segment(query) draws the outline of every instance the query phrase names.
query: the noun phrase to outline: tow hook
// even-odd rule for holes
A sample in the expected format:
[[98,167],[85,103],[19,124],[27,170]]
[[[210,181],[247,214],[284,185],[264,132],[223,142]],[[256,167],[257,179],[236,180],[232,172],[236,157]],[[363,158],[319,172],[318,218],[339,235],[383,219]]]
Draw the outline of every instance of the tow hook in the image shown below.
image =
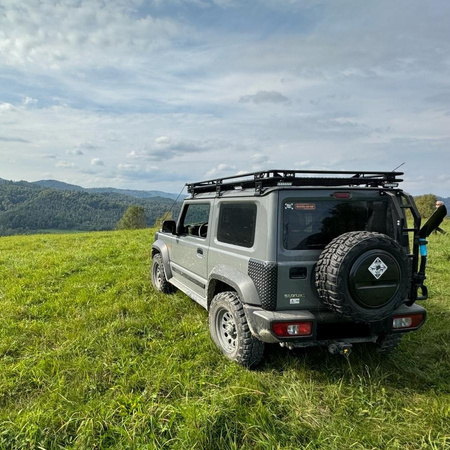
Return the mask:
[[352,345],[348,343],[335,343],[328,345],[328,351],[332,354],[340,354],[346,356],[347,356],[351,353]]

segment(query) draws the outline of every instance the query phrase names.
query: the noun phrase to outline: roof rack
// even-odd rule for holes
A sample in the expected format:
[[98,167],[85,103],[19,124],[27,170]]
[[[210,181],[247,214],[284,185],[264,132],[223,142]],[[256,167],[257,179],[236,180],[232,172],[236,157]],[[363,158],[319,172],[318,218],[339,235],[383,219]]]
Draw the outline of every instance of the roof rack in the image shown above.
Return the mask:
[[201,193],[216,192],[216,196],[220,196],[223,191],[243,189],[254,189],[256,195],[261,195],[266,188],[295,186],[302,187],[353,187],[358,186],[367,187],[398,188],[398,183],[404,181],[396,177],[403,175],[403,172],[378,172],[356,171],[328,171],[306,170],[268,170],[249,173],[186,184],[188,193],[193,197],[197,194]]

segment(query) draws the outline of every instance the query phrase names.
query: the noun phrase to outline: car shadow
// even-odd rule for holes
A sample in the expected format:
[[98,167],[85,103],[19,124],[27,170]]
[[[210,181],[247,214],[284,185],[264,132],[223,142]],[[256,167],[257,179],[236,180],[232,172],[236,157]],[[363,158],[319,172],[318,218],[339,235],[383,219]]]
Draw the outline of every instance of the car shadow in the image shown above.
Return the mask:
[[441,338],[437,339],[420,330],[420,336],[412,334],[404,336],[398,348],[389,354],[378,354],[372,344],[362,344],[354,345],[351,353],[347,356],[332,354],[328,352],[327,347],[318,347],[300,348],[289,350],[276,344],[266,346],[265,361],[257,370],[266,371],[282,374],[288,371],[297,371],[309,374],[314,379],[323,383],[333,384],[342,382],[353,384],[362,380],[394,389],[408,389],[422,394],[429,391],[450,392],[450,367],[443,353],[445,341]]

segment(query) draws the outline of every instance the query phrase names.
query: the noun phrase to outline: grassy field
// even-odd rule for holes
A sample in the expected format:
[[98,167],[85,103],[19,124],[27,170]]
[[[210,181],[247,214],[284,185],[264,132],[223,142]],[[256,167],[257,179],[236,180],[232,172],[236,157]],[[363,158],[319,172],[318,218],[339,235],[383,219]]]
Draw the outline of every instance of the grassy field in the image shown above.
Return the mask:
[[[149,282],[150,244],[153,238],[152,230],[0,238],[0,448],[49,448],[302,449],[442,449],[450,447],[450,258],[450,236],[432,235],[430,239],[428,321],[419,332],[408,335],[390,358],[372,353],[367,348],[355,349],[348,359],[328,354],[323,348],[291,352],[275,346],[268,349],[265,363],[255,371],[247,371],[223,358],[210,341],[205,311],[181,293],[166,296],[155,293]],[[450,232],[449,221],[443,226]]]

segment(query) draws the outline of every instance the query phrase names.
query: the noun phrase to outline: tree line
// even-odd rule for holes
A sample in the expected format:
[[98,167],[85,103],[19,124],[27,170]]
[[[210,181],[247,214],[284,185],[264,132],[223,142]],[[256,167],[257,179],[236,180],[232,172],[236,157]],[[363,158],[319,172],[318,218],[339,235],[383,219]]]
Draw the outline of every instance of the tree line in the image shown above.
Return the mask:
[[[127,208],[134,206],[142,208],[145,216],[145,226],[151,226],[170,209],[173,204],[173,200],[161,197],[143,198],[137,198],[121,194],[109,193],[90,193],[82,191],[57,190],[39,187],[26,182],[11,182],[1,181],[0,186],[0,235],[7,235],[27,233],[50,229],[55,230],[99,231],[116,229]],[[174,214],[178,213],[180,204],[175,204],[174,209]]]

